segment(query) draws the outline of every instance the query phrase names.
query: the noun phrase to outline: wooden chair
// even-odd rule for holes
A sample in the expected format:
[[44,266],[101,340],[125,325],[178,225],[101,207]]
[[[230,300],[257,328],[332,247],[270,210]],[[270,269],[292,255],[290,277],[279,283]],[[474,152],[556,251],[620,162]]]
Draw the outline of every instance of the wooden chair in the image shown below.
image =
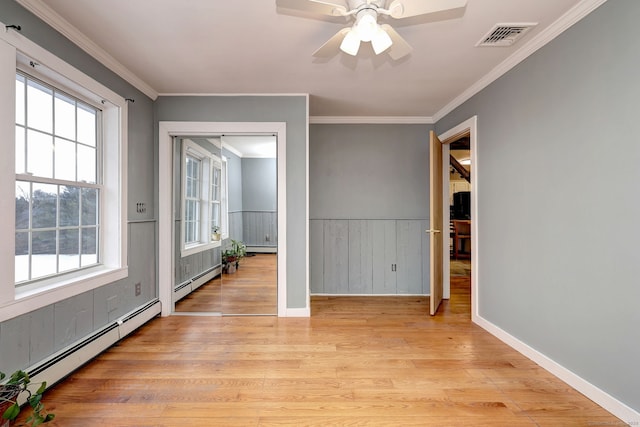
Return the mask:
[[470,250],[465,252],[466,242],[469,241],[468,247],[470,248],[471,234],[471,220],[453,220],[453,227],[454,231],[453,240],[453,259],[466,258],[470,258],[471,254]]

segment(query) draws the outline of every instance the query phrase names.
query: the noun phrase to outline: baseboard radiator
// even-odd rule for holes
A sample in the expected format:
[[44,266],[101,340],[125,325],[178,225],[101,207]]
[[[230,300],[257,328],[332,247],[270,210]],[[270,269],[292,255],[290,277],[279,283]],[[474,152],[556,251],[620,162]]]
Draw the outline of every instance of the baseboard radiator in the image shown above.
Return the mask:
[[277,253],[277,246],[251,246],[247,245],[246,250],[249,253]]
[[159,314],[161,310],[161,302],[155,299],[112,322],[88,336],[70,345],[44,360],[26,370],[36,385],[45,380],[49,387],[56,383],[83,365],[90,361],[102,352]]
[[220,265],[210,268],[200,273],[192,278],[185,281],[181,283],[174,288],[174,300],[177,301],[183,298],[195,290],[215,277],[221,274],[222,269]]

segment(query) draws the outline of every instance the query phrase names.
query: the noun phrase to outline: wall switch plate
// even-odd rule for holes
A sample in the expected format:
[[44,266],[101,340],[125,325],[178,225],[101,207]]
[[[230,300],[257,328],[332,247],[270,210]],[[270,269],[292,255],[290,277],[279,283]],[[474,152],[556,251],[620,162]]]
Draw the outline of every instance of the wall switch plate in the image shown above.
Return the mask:
[[135,284],[135,296],[140,296],[141,294],[141,283],[139,282]]

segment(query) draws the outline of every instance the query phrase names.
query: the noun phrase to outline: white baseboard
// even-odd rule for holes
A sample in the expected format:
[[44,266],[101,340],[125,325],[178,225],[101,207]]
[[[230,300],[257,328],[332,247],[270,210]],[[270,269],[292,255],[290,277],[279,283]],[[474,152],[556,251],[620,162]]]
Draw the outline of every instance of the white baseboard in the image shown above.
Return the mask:
[[640,413],[584,379],[508,333],[489,321],[479,316],[474,316],[474,322],[487,331],[499,339],[572,387],[629,425],[640,425]]
[[310,308],[306,307],[307,308],[288,308],[286,309],[284,317],[310,317]]

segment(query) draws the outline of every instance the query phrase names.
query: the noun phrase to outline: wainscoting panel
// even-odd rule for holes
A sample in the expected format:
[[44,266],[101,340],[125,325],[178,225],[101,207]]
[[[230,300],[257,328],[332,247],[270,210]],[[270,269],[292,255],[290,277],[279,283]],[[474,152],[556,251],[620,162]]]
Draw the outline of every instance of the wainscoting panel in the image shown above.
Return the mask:
[[429,221],[425,220],[352,220],[318,219],[310,221],[310,266],[311,292],[315,294],[364,295],[428,294],[429,276],[429,240],[423,235]]
[[243,241],[249,247],[253,246],[268,247],[277,247],[277,213],[273,211],[242,211]]

